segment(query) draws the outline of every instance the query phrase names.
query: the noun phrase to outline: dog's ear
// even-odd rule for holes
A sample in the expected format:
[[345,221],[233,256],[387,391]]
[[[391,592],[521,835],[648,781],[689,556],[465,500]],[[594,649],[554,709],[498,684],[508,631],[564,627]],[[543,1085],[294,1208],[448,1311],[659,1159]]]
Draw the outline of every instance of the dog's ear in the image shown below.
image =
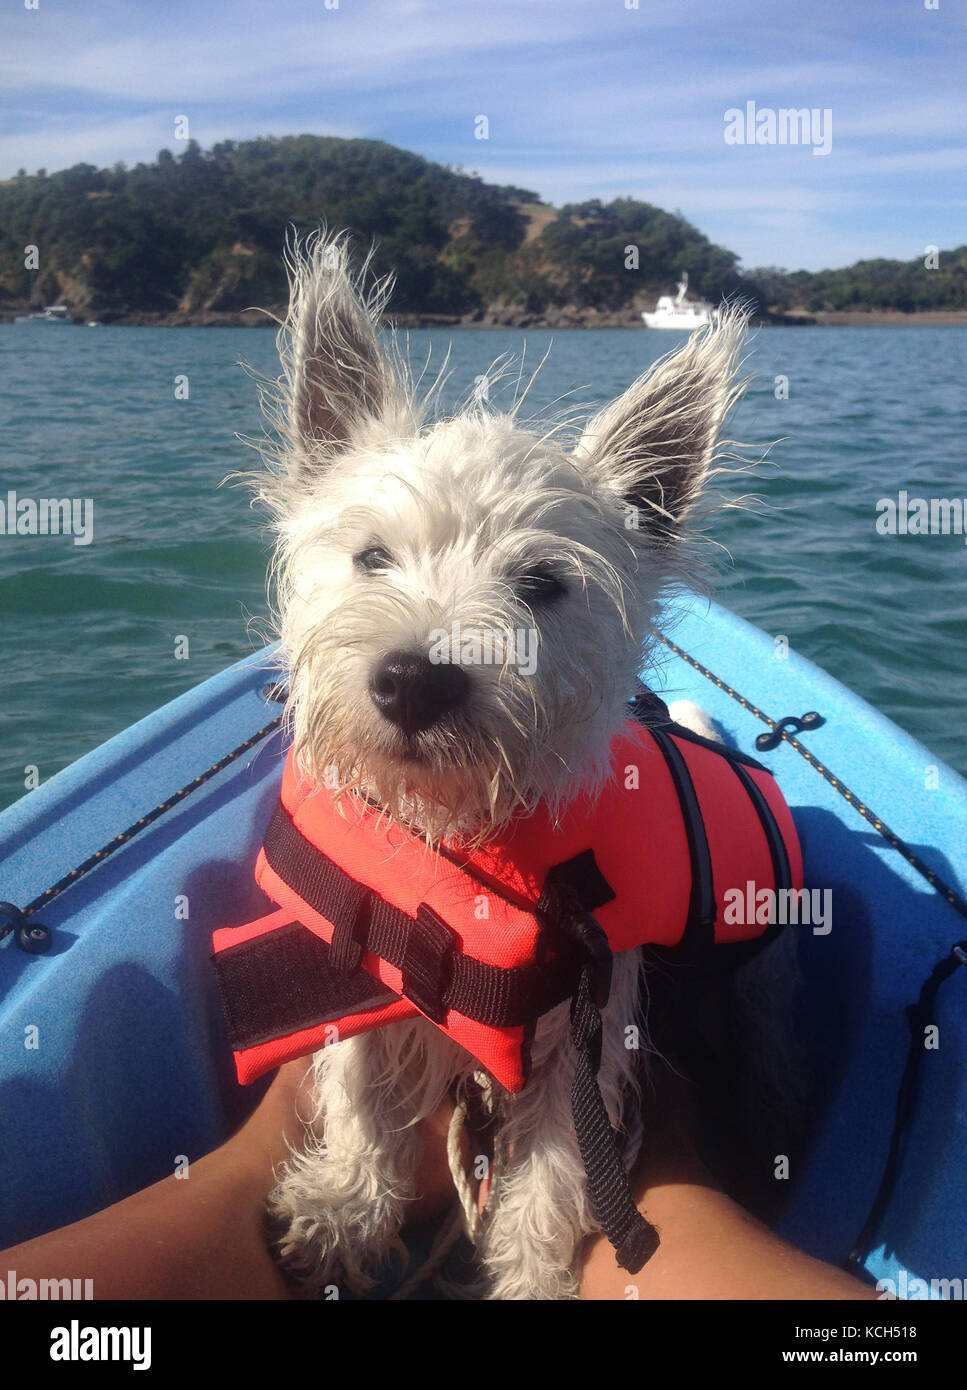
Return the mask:
[[661,361],[589,422],[573,456],[604,487],[636,510],[637,526],[659,542],[675,539],[682,523],[699,498],[712,465],[718,435],[726,413],[743,388],[735,384],[737,360],[747,325],[747,312],[733,305],[724,309],[711,327],[692,336],[684,348]]
[[290,447],[289,472],[301,478],[313,475],[352,442],[366,427],[376,424],[400,431],[409,416],[408,401],[376,331],[379,319],[392,285],[390,279],[372,282],[367,290],[368,259],[357,276],[352,273],[345,236],[320,235],[303,243],[293,240],[287,248],[286,260],[290,283],[289,312],[278,339],[285,376],[284,425]]

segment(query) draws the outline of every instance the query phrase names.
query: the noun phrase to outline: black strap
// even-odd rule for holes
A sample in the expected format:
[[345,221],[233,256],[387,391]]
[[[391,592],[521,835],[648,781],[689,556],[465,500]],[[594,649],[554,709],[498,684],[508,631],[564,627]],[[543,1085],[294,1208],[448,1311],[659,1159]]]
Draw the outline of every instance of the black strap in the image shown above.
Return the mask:
[[444,1023],[448,1006],[445,1000],[446,984],[452,967],[451,959],[454,948],[455,934],[449,927],[426,903],[420,905],[416,918],[407,929],[402,969],[402,985],[404,994],[434,1022],[440,1024]]
[[576,1053],[571,1095],[572,1113],[580,1153],[586,1170],[590,1200],[599,1225],[614,1248],[619,1266],[635,1274],[659,1247],[658,1234],[636,1208],[618,1144],[597,1079],[601,1059],[603,1036],[601,1013],[609,999],[613,958],[608,938],[591,912],[616,896],[594,861],[593,851],[586,851],[549,871],[537,909],[550,930],[569,939],[581,954],[582,963],[576,988],[571,1000],[571,1041]]
[[697,795],[683,755],[668,734],[658,729],[650,729],[650,733],[670,772],[678,799],[688,843],[691,871],[691,888],[687,920],[681,943],[682,948],[689,953],[703,954],[710,951],[715,943],[714,930],[717,913],[710,849]]
[[368,914],[368,895],[364,885],[349,880],[347,887],[347,900],[338,924],[334,924],[332,939],[330,945],[330,963],[333,969],[351,974],[360,968],[365,946],[365,931]]
[[585,943],[588,955],[571,1002],[571,1041],[576,1053],[571,1095],[572,1112],[579,1149],[587,1176],[590,1201],[599,1225],[614,1249],[618,1266],[636,1274],[659,1247],[659,1234],[636,1208],[626,1170],[597,1079],[601,1057],[603,1030],[600,1010],[607,1002],[607,994],[602,994],[601,975],[602,950],[611,955],[605,933],[590,914],[579,910],[558,917],[561,929],[573,931],[576,940]]
[[741,766],[766,773],[774,778],[774,772],[755,758],[720,742],[716,739],[708,738],[682,725],[671,723],[667,731],[677,738],[715,753],[731,764]]
[[848,1270],[861,1265],[871,1250],[876,1231],[886,1211],[893,1194],[901,1168],[902,1140],[912,1115],[918,1090],[924,1051],[924,1030],[935,1022],[936,999],[941,985],[955,973],[959,966],[967,964],[967,939],[954,945],[949,955],[938,963],[922,986],[917,1003],[905,1008],[911,1037],[907,1058],[898,1092],[894,1123],[886,1162],[880,1184],[868,1216],[844,1264]]
[[676,947],[652,947],[654,958],[688,968],[697,973],[712,976],[728,975],[760,953],[780,933],[780,923],[773,923],[757,937],[744,941],[716,942],[714,930],[717,914],[711,858],[704,824],[694,786],[684,758],[672,739],[682,738],[721,756],[736,776],[752,804],[766,838],[772,864],[775,892],[791,889],[792,877],[787,847],[769,803],[747,769],[769,772],[761,763],[673,724],[663,728],[648,728],[669,769],[677,793],[689,847],[692,876],[692,889],[685,932]]
[[495,1027],[521,1026],[569,997],[575,988],[578,964],[572,953],[523,967],[501,968],[453,950],[453,934],[427,904],[421,904],[415,918],[395,907],[352,878],[301,834],[287,810],[279,803],[262,842],[266,858],[275,873],[311,907],[333,924],[338,960],[345,959],[347,941],[372,952],[401,971],[406,995],[427,1015],[439,1023],[450,1008],[474,1020]]
[[754,807],[767,842],[772,863],[774,888],[776,893],[789,891],[793,883],[787,847],[769,803],[760,789],[744,767],[734,762],[730,765]]

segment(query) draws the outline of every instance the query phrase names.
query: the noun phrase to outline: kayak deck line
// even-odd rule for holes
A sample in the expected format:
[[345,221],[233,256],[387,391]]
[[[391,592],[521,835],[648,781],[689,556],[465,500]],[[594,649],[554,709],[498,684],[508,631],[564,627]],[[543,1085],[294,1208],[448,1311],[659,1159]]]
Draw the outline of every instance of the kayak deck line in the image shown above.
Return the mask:
[[774,720],[663,634],[659,634],[661,641],[676,655],[773,730],[774,742],[770,741],[769,747],[777,746],[779,741],[788,742],[884,839],[893,849],[897,850],[926,881],[962,916],[967,920],[967,901],[931,868],[854,793],[788,731],[791,724],[797,732],[819,727],[825,721],[814,712],[805,713],[801,718],[787,717],[779,721]]
[[[7,918],[7,925],[0,925],[0,941],[13,930],[17,932],[17,944],[30,954],[45,953],[51,943],[51,932],[39,922],[27,924],[26,919],[39,911],[161,816],[281,726],[284,716],[279,715],[157,806],[136,821],[30,902],[21,910],[10,904],[0,902],[0,920]],[[276,695],[267,693],[267,698],[276,699]]]

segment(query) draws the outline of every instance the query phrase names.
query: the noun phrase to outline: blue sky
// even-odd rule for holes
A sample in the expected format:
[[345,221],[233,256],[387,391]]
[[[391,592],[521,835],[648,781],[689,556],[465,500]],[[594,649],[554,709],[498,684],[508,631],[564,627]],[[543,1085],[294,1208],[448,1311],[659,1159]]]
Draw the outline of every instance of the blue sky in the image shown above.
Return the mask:
[[[9,0],[0,14],[0,174],[152,158],[163,145],[176,151],[174,117],[188,115],[191,135],[206,147],[220,139],[307,132],[383,139],[441,162],[464,165],[487,179],[530,187],[554,203],[629,195],[681,212],[714,240],[739,253],[744,264],[816,269],[877,255],[913,258],[930,243],[949,248],[967,242],[967,16],[961,0],[848,0],[638,0],[537,0],[340,0],[334,10],[320,0],[40,0],[36,11]],[[725,112],[751,101],[762,107],[831,110],[831,153],[816,156],[808,146],[726,145]],[[489,118],[489,140],[473,138],[478,115]]]

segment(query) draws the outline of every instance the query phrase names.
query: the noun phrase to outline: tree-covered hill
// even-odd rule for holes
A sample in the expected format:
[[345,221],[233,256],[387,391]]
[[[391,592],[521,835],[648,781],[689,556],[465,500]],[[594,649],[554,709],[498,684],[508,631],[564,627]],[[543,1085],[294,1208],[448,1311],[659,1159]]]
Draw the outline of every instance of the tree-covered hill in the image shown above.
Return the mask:
[[[681,268],[689,270],[695,290],[716,298],[739,287],[735,256],[715,246],[683,219],[629,199],[552,209],[527,190],[489,185],[474,175],[440,166],[381,142],[305,136],[217,144],[205,153],[192,141],[178,158],[163,150],[153,164],[99,170],[85,163],[53,175],[24,173],[0,185],[0,308],[64,301],[74,313],[117,321],[217,317],[255,306],[278,309],[286,296],[281,250],[288,224],[306,231],[321,224],[351,230],[362,249],[376,242],[375,270],[396,272],[395,313],[465,317],[540,316],[555,308],[622,310],[666,290]],[[24,247],[37,245],[40,267],[33,276],[24,267]],[[639,268],[626,270],[627,246],[638,247]]]
[[802,307],[813,312],[841,312],[855,310],[895,310],[903,313],[967,309],[967,244],[950,251],[937,252],[906,262],[888,259],[865,260],[843,269],[791,273],[770,269],[748,271],[748,277],[757,283],[762,296],[777,312]]
[[[441,166],[382,142],[305,135],[219,143],[206,153],[192,140],[178,157],[163,150],[154,163],[99,169],[85,163],[52,175],[24,172],[0,184],[0,318],[35,304],[65,303],[74,315],[121,322],[257,322],[252,306],[280,312],[287,294],[280,250],[289,224],[305,232],[322,224],[351,231],[363,251],[375,242],[374,270],[396,272],[392,312],[417,317],[505,323],[631,322],[686,269],[692,290],[716,303],[724,295],[744,294],[761,311],[794,307],[966,307],[965,249],[948,255],[939,271],[925,271],[919,263],[869,262],[848,271],[788,274],[773,269],[741,275],[735,254],[715,245],[682,217],[629,198],[552,208],[531,191],[487,184],[475,174]],[[25,269],[25,247],[37,246],[38,269]]]

